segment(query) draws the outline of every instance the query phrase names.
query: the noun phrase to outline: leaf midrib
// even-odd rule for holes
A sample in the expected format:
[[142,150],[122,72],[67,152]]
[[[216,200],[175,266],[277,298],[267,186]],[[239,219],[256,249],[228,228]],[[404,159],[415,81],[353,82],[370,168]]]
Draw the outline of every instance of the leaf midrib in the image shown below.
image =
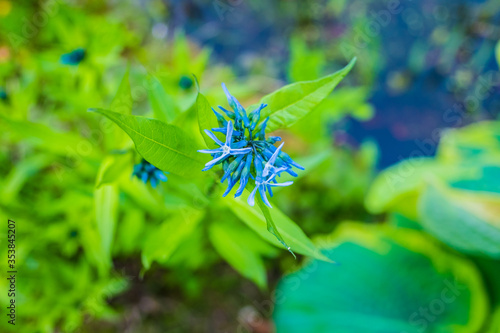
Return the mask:
[[[324,88],[324,85],[320,86],[316,89],[305,95],[300,99],[296,100],[293,102],[269,114],[269,116],[274,115],[278,113],[282,112],[293,105],[298,103],[309,97],[311,95],[315,93],[316,91],[322,89],[320,88]],[[337,73],[333,73],[332,76],[336,74]],[[346,75],[342,76],[345,77],[345,76]],[[327,78],[330,79],[330,77]],[[271,118],[270,120],[272,120]]]
[[[115,117],[118,122],[123,126],[142,137],[157,144],[166,148],[167,149],[177,153],[183,156],[196,162],[197,162],[201,163],[202,162],[192,157],[181,152],[155,140],[142,134],[126,124],[121,120],[117,117]],[[105,113],[99,112],[106,116],[107,116]]]

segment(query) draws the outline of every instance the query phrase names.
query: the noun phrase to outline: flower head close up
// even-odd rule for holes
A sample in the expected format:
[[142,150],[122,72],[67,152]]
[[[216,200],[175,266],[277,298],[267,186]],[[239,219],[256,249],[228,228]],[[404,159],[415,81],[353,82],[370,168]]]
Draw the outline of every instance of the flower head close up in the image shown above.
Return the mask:
[[142,159],[142,161],[138,164],[134,165],[132,176],[136,176],[139,179],[146,184],[150,182],[152,187],[156,189],[156,187],[160,181],[163,182],[167,181],[167,178],[165,174],[166,172],[164,172],[145,160],[146,159]]
[[[227,182],[227,189],[222,196],[226,196],[235,186],[239,181],[239,185],[235,193],[235,197],[240,197],[251,178],[255,184],[248,198],[248,204],[253,206],[255,202],[255,196],[258,191],[262,200],[267,206],[272,207],[266,194],[273,196],[272,187],[292,185],[292,181],[278,183],[277,178],[284,172],[296,177],[297,173],[293,169],[294,167],[303,170],[304,168],[292,160],[287,154],[282,151],[283,143],[278,147],[274,146],[275,142],[282,141],[280,137],[273,136],[266,138],[265,131],[269,118],[264,119],[261,123],[260,111],[268,105],[262,104],[248,114],[236,98],[231,95],[223,82],[222,87],[227,97],[231,111],[219,106],[222,114],[212,109],[218,121],[219,127],[210,130],[205,129],[205,133],[220,147],[213,149],[198,150],[202,153],[211,154],[213,159],[205,164],[204,172],[221,163],[224,174],[220,182]],[[220,140],[213,132],[225,134],[225,142]]]

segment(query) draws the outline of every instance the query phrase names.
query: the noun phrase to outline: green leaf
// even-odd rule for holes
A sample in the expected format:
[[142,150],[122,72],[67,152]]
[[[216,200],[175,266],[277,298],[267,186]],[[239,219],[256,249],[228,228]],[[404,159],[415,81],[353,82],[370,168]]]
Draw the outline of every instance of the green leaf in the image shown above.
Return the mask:
[[265,119],[266,117],[270,117],[266,128],[266,132],[271,132],[277,129],[286,128],[292,125],[310,112],[326,98],[340,81],[348,74],[356,62],[356,57],[346,67],[334,73],[319,79],[312,81],[304,81],[291,84],[263,97],[260,102],[269,105],[261,111],[261,119]]
[[177,114],[175,102],[173,98],[168,94],[166,92],[159,80],[150,74],[148,77],[148,94],[149,100],[155,116],[158,119],[170,123],[176,118]]
[[365,205],[370,212],[374,214],[379,214],[386,211],[396,211],[401,213],[408,217],[413,218],[416,216],[416,200],[426,178],[442,172],[447,172],[446,168],[443,168],[436,164],[432,158],[419,158],[415,159],[404,160],[397,164],[386,169],[377,176],[370,188],[365,200]]
[[278,229],[275,224],[272,216],[269,209],[264,203],[260,197],[258,197],[256,201],[259,207],[264,215],[267,225],[267,230],[276,237],[279,242],[296,258],[296,257],[290,246],[288,246],[283,238],[279,232]]
[[131,154],[115,154],[106,156],[102,162],[97,174],[96,181],[96,188],[98,188],[104,184],[112,183],[119,179],[121,175],[123,175],[125,171],[132,172],[132,170],[128,170],[132,164]]
[[145,268],[149,269],[153,261],[166,262],[184,239],[188,237],[192,232],[204,215],[203,212],[190,208],[185,208],[180,210],[171,216],[157,228],[150,233],[145,242],[145,246],[142,253],[142,261]]
[[110,109],[115,112],[128,115],[132,113],[133,101],[129,79],[129,70],[128,68],[120,84],[117,92],[114,98],[111,103]]
[[249,250],[247,238],[239,230],[235,229],[228,223],[221,223],[216,221],[210,225],[209,234],[210,239],[214,247],[221,256],[234,268],[244,276],[256,283],[261,289],[266,287],[266,273],[264,265],[260,257],[256,252]]
[[[297,225],[277,208],[262,210],[256,207],[252,207],[247,204],[248,194],[245,190],[240,198],[227,198],[222,201],[236,216],[258,234],[261,238],[278,247],[283,247],[288,248],[287,244],[296,252],[304,255],[331,262],[331,260],[326,257],[316,248],[312,242]],[[277,235],[271,232],[277,230],[276,225],[280,229]]]
[[167,124],[158,120],[135,116],[122,115],[114,112],[102,109],[88,109],[105,116],[114,122],[124,130],[134,142],[137,150],[146,160],[160,169],[172,173],[187,177],[192,177],[200,174],[204,164],[202,158],[198,152],[195,142],[183,131],[179,128],[173,125]]
[[405,229],[395,229],[382,226],[369,226],[362,224],[346,223],[339,226],[334,235],[324,240],[327,254],[340,264],[334,265],[316,260],[308,261],[304,268],[283,278],[275,293],[280,296],[275,305],[273,317],[277,332],[297,333],[310,332],[320,333],[339,332],[358,332],[371,333],[380,332],[407,333],[432,332],[451,332],[460,333],[479,332],[488,315],[488,301],[482,279],[474,264],[462,257],[445,252],[421,232]]
[[429,184],[419,200],[419,210],[420,222],[427,231],[448,245],[464,253],[500,259],[500,195],[486,192],[457,190],[450,188],[436,181]]
[[208,101],[204,95],[198,92],[196,100],[196,105],[198,121],[199,129],[202,136],[206,144],[209,148],[215,147],[215,142],[208,136],[206,134],[203,130],[210,130],[213,128],[217,128],[219,127],[217,119],[212,110]]
[[103,258],[109,267],[111,264],[111,250],[116,226],[118,209],[118,188],[114,185],[105,185],[100,188],[95,190],[94,195],[95,209],[97,228],[100,240],[100,244]]

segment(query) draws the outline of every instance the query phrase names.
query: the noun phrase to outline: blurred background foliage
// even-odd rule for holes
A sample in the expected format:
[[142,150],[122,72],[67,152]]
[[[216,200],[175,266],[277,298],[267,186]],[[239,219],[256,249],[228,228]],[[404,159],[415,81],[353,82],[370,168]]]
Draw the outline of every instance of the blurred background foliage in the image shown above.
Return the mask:
[[[251,1],[235,0],[145,1],[0,1],[0,217],[16,220],[18,322],[14,330],[2,319],[1,332],[273,332],[354,332],[500,332],[500,173],[499,76],[498,72],[500,4],[496,1],[369,1]],[[109,121],[86,111],[93,106],[172,122],[188,132],[197,132],[194,73],[211,105],[226,105],[220,83],[224,81],[245,107],[286,83],[319,78],[343,67],[355,55],[358,64],[333,93],[309,115],[285,131],[279,131],[291,156],[308,167],[291,188],[280,191],[274,203],[283,212],[278,229],[295,222],[337,265],[290,254],[268,239],[267,231],[247,228],[249,217],[230,199],[221,200],[217,179],[193,180],[172,176],[155,190],[131,176],[134,164],[141,159],[124,133]],[[1,258],[7,258],[6,228],[0,228]],[[4,310],[9,299],[1,292],[0,303]],[[7,280],[1,279],[0,290],[7,290]]]

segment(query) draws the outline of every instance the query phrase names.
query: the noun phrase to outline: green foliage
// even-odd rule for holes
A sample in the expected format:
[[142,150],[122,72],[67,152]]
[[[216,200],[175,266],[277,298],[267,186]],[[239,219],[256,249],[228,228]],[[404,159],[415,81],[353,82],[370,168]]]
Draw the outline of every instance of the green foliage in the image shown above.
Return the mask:
[[137,150],[143,157],[158,168],[183,176],[189,177],[196,176],[203,167],[202,157],[196,152],[197,148],[196,142],[186,133],[181,129],[174,125],[170,125],[160,121],[137,116],[129,116],[106,110],[100,109],[89,109],[92,111],[104,115],[114,122],[128,134],[134,142]]
[[[416,331],[425,324],[412,314],[441,296],[441,292],[457,279],[461,294],[426,326],[431,331],[472,332],[500,327],[499,257],[500,123],[486,122],[447,132],[435,158],[410,159],[384,171],[374,180],[369,194],[366,188],[373,178],[377,149],[372,142],[364,142],[359,149],[334,148],[328,126],[348,114],[362,120],[371,118],[374,108],[367,102],[371,87],[352,85],[351,75],[336,89],[353,67],[355,60],[329,76],[339,66],[325,50],[295,36],[290,45],[289,81],[272,93],[278,81],[268,73],[238,79],[229,67],[209,61],[210,50],[198,47],[178,31],[167,40],[151,37],[152,26],[134,13],[140,9],[130,2],[112,4],[89,2],[78,6],[58,2],[58,11],[30,39],[21,35],[26,19],[40,12],[40,2],[6,2],[12,5],[11,13],[0,19],[2,89],[8,91],[9,101],[0,100],[0,219],[16,219],[19,278],[17,286],[18,318],[21,332],[98,332],[122,330],[130,313],[149,319],[143,308],[167,297],[177,309],[189,308],[188,319],[198,315],[194,306],[227,299],[232,311],[238,311],[230,296],[238,283],[246,293],[242,299],[265,297],[281,273],[305,262],[304,268],[284,279],[277,289],[286,299],[276,305],[275,317],[279,332]],[[220,168],[202,173],[205,157],[195,151],[214,144],[202,131],[219,126],[210,107],[227,103],[219,83],[225,82],[244,105],[267,103],[261,118],[270,117],[268,131],[279,130],[293,159],[307,168],[296,178],[284,175],[279,180],[296,182],[291,188],[277,188],[274,208],[248,206],[246,192],[239,198],[221,198]],[[131,176],[134,165],[144,158],[170,175],[155,189]],[[379,56],[369,47],[360,51],[376,60],[355,68],[356,74],[373,79]],[[82,46],[87,54],[78,67],[60,64],[60,56]],[[333,237],[309,237],[331,233],[343,219],[379,223],[387,213],[385,226],[341,225]],[[336,15],[347,5],[343,2],[330,3]],[[0,295],[0,307],[9,304],[4,292]],[[160,331],[171,331],[170,318],[159,317],[170,326]],[[0,289],[8,290],[7,279],[2,279]],[[192,74],[201,79],[201,87],[190,78]],[[2,320],[0,331],[12,331]],[[1,246],[0,256],[7,257],[7,247]],[[168,13],[161,1],[153,4]],[[5,229],[0,229],[0,238],[6,239]],[[427,233],[447,246],[438,245]],[[139,326],[137,331],[149,331],[148,327]],[[85,111],[92,106],[98,115]],[[110,17],[124,17],[120,23]]]
[[406,160],[386,170],[375,180],[366,200],[367,208],[374,213],[388,211],[397,212],[411,219],[418,221],[424,229],[445,243],[464,253],[496,258],[500,256],[499,240],[500,234],[500,224],[498,207],[500,207],[500,186],[498,182],[500,173],[500,143],[499,139],[500,129],[499,124],[494,122],[485,122],[446,132],[439,147],[436,158],[416,159]]
[[209,130],[219,127],[217,120],[212,110],[208,101],[204,95],[198,92],[196,100],[196,106],[199,130],[208,148],[212,148],[216,147],[215,142],[210,138],[208,136],[203,130]]
[[291,126],[310,112],[326,98],[343,78],[347,75],[354,65],[356,61],[355,57],[346,67],[334,73],[319,79],[311,81],[298,82],[286,86],[270,94],[263,97],[259,102],[268,105],[261,113],[261,119],[265,119],[266,117],[270,117],[266,130],[266,132],[271,132],[277,129],[286,128]]
[[234,223],[230,223],[219,221],[210,225],[209,235],[212,244],[219,254],[233,267],[244,276],[252,280],[261,288],[265,288],[267,284],[266,279],[266,270],[261,255],[271,256],[276,254],[275,249],[264,242],[259,238],[253,232]]
[[[252,207],[247,204],[247,199],[248,193],[244,192],[242,196],[238,198],[228,198],[226,203],[229,209],[260,236],[271,244],[278,246],[283,245],[286,249],[288,243],[290,247],[295,252],[323,260],[329,261],[314,245],[298,226],[277,208],[269,209],[266,207],[261,211],[262,205],[258,207]],[[277,236],[275,230],[279,225],[279,233]],[[272,225],[270,221],[275,225]]]
[[307,263],[302,269],[283,278],[278,287],[274,316],[277,332],[406,332],[420,332],[424,330],[439,332],[477,332],[485,320],[489,305],[480,276],[472,263],[456,255],[445,252],[421,232],[387,227],[371,227],[346,222],[331,236],[320,239],[325,252],[340,264],[335,265],[315,260]]

